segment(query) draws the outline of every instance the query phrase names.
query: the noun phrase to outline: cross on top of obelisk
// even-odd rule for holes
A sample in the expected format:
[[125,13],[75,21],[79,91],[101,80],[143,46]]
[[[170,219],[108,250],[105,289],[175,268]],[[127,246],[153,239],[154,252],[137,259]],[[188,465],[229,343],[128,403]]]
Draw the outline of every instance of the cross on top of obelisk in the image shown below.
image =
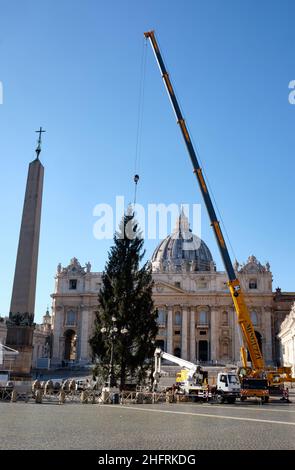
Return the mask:
[[39,133],[39,136],[37,142],[37,146],[36,151],[37,159],[39,159],[39,155],[41,151],[41,141],[42,133],[46,131],[41,128],[43,127],[40,127],[40,129],[34,132]]

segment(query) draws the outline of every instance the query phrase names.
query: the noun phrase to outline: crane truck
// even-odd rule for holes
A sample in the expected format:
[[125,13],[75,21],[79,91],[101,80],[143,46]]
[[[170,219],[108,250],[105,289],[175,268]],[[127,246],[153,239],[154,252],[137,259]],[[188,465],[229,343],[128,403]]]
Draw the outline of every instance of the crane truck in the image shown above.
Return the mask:
[[[238,324],[242,333],[241,357],[243,366],[240,371],[241,385],[241,393],[244,400],[248,397],[256,396],[261,397],[261,400],[267,402],[269,397],[267,372],[262,354],[249,313],[241,284],[235,272],[222,231],[220,224],[217,218],[210,194],[201,168],[187,127],[175,94],[156,39],[154,31],[149,31],[144,33],[145,38],[150,42],[153,51],[158,65],[179,126],[193,167],[193,172],[197,179],[215,236],[228,278],[228,286],[236,312]],[[248,350],[252,364],[251,368],[248,367],[247,360],[247,350]],[[272,371],[270,377],[273,376],[274,371]]]
[[182,368],[180,373],[177,374],[176,383],[179,389],[179,392],[187,396],[193,397],[201,399],[208,398],[216,398],[219,403],[234,403],[236,398],[240,397],[240,384],[238,376],[235,372],[227,371],[218,372],[216,383],[213,387],[209,387],[208,382],[208,373],[202,370],[200,366],[188,361],[165,352],[158,348],[156,348],[154,355],[155,359],[154,374],[154,380],[153,387],[155,392],[157,390],[161,374],[161,369],[162,359],[178,365]]

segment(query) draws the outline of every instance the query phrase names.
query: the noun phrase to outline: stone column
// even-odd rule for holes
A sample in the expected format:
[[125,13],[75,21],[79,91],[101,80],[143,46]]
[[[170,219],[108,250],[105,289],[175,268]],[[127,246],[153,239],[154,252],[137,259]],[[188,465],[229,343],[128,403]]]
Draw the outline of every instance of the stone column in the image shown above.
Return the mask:
[[210,330],[210,335],[211,355],[211,360],[215,363],[217,359],[218,360],[217,354],[218,348],[219,334],[219,311],[216,307],[211,309]]
[[232,325],[233,337],[234,337],[233,342],[233,348],[234,362],[241,362],[241,354],[240,349],[243,344],[243,335],[239,324],[237,318],[237,314],[234,307],[232,307],[228,309],[229,313],[230,322],[233,326]]
[[170,306],[168,310],[167,330],[167,351],[169,354],[173,354],[173,350],[172,352],[173,346],[173,314],[172,309]]
[[64,360],[65,352],[65,336],[63,335],[62,334],[59,338],[59,353],[58,362],[62,362]]
[[195,325],[195,309],[193,308],[191,308],[190,317],[190,361],[195,362],[196,360],[196,344]]
[[271,311],[262,307],[262,318],[263,332],[262,330],[263,339],[262,346],[264,347],[264,351],[262,351],[265,363],[266,362],[273,362],[272,351],[272,346],[271,315]]
[[81,357],[77,358],[83,362],[87,362],[89,360],[88,349],[88,339],[89,341],[88,335],[89,315],[89,311],[87,307],[82,306],[80,310],[80,323],[81,327],[80,334],[80,356]]
[[294,376],[295,374],[295,336],[293,336],[292,339],[292,362],[291,360],[292,368],[292,376]]
[[181,342],[181,357],[186,360],[188,359],[187,343],[188,341],[188,314],[186,306],[182,311],[182,326],[181,335],[182,333]]
[[57,307],[55,307],[54,316],[55,316],[54,320],[53,338],[52,363],[59,362],[63,359],[60,355],[61,354],[60,347],[60,338],[62,335],[63,313],[63,311]]

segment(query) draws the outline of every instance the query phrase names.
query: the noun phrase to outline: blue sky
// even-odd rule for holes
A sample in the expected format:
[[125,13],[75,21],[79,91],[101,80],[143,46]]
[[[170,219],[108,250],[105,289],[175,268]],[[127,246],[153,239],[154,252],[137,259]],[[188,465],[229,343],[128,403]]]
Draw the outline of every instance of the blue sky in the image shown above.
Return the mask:
[[[123,195],[128,203],[133,197],[133,179],[138,114],[140,73],[144,31],[155,28],[165,61],[190,130],[197,146],[238,260],[243,263],[252,253],[263,263],[269,260],[274,277],[274,287],[295,291],[293,269],[295,264],[294,243],[295,234],[294,203],[294,138],[295,106],[288,102],[288,83],[295,78],[294,47],[294,25],[295,5],[293,1],[191,0],[122,1],[79,0],[0,1],[0,80],[3,84],[4,101],[0,108],[0,198],[1,228],[0,313],[8,314],[28,164],[33,159],[36,140],[35,130],[41,125],[46,129],[41,157],[45,170],[36,307],[36,319],[40,320],[54,289],[54,277],[58,262],[66,266],[74,255],[83,263],[90,260],[95,271],[103,270],[110,242],[93,238],[93,207],[100,202],[114,204],[116,195]],[[151,203],[202,203],[202,237],[210,248],[219,270],[223,267],[187,154],[151,50],[148,45],[140,165],[140,181],[137,201],[144,205]],[[146,242],[147,256],[151,255],[157,241]]]

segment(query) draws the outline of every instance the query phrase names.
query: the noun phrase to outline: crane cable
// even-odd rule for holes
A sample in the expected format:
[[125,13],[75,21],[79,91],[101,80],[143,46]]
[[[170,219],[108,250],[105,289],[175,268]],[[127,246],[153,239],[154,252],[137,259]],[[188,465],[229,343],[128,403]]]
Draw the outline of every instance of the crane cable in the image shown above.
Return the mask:
[[[147,47],[148,39],[144,37],[143,42],[141,64],[141,73],[139,95],[138,113],[137,132],[136,140],[135,159],[135,168],[134,181],[135,185],[134,192],[134,206],[135,208],[137,193],[137,186],[139,179],[140,158],[141,154],[142,132],[143,118],[144,100],[146,69]],[[235,260],[237,259],[223,219],[207,175],[201,158],[200,153],[192,137],[191,139],[196,150],[202,169],[204,175],[209,189],[213,199],[215,207],[219,216],[221,224],[224,230],[226,238],[228,242],[233,256]]]
[[135,184],[134,193],[134,206],[135,208],[137,193],[137,186],[139,179],[140,158],[141,154],[142,132],[143,119],[144,99],[145,85],[146,69],[147,45],[147,41],[144,37],[143,42],[141,64],[140,80],[139,95],[138,112],[137,127],[136,141],[135,152],[134,177],[133,179]]

